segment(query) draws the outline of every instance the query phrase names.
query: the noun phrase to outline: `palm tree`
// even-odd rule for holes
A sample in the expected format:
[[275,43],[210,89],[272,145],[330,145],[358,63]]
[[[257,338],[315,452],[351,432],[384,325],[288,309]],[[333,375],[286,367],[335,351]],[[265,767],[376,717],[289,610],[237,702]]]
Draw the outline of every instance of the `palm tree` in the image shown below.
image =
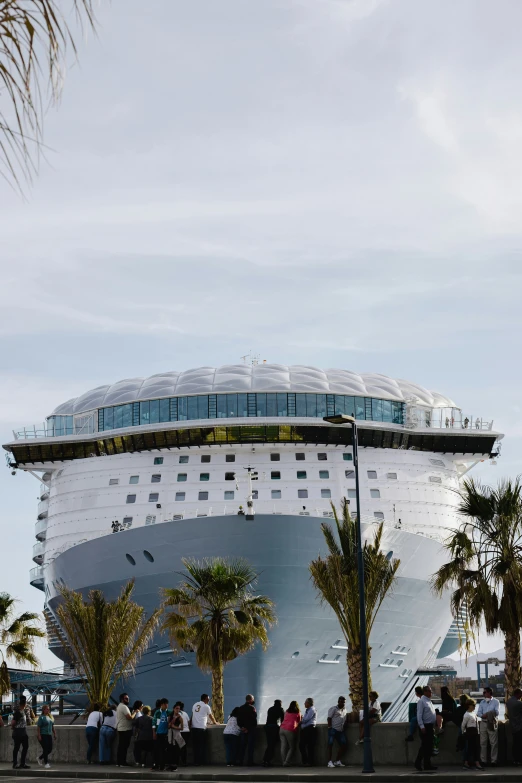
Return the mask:
[[435,592],[440,595],[448,588],[454,588],[451,598],[452,611],[457,621],[461,610],[466,617],[465,640],[466,652],[470,651],[474,635],[484,622],[487,634],[502,631],[505,641],[505,675],[506,699],[521,682],[520,633],[522,626],[522,488],[519,477],[515,481],[505,480],[494,489],[471,480],[464,480],[457,511],[464,519],[460,527],[452,532],[445,544],[451,558],[437,571],[432,580]]
[[[37,168],[38,156],[42,141],[42,125],[47,93],[54,104],[59,100],[65,69],[65,59],[68,49],[76,54],[75,40],[63,9],[64,3],[57,0],[0,0],[0,86],[8,107],[0,109],[0,174],[19,185],[18,170],[29,181]],[[92,0],[70,0],[81,29],[84,26],[95,29],[95,20]]]
[[274,604],[267,596],[254,594],[253,589],[257,581],[257,574],[249,562],[243,559],[229,559],[216,557],[202,560],[182,559],[187,572],[181,575],[184,579],[177,588],[163,588],[164,608],[166,614],[162,629],[168,632],[173,642],[184,650],[189,649],[195,650],[197,664],[202,670],[212,672],[213,713],[218,722],[224,722],[224,707],[223,678],[225,665],[250,650],[259,642],[265,650],[269,643],[267,629],[276,622]]
[[10,692],[10,680],[8,670],[8,661],[12,661],[18,665],[27,664],[34,668],[38,667],[39,663],[34,650],[35,639],[45,637],[45,632],[35,623],[39,618],[38,614],[26,612],[19,615],[15,615],[15,599],[6,593],[0,593],[0,697]]
[[59,623],[56,631],[75,666],[84,678],[87,694],[91,703],[97,702],[104,706],[108,703],[114,684],[123,675],[134,672],[136,664],[149,644],[158,623],[161,611],[158,607],[147,619],[144,608],[132,601],[134,582],[130,581],[122,589],[118,599],[108,602],[101,590],[90,590],[86,601],[81,594],[62,585],[60,590],[63,601],[55,610]]
[[[322,604],[331,606],[336,615],[348,646],[347,659],[351,703],[354,712],[362,709],[363,703],[358,573],[357,564],[357,525],[350,515],[348,501],[342,500],[342,517],[340,521],[336,508],[332,505],[337,536],[329,524],[322,523],[321,527],[328,549],[327,557],[320,556],[309,564],[311,577]],[[372,542],[365,541],[363,548],[366,610],[366,631],[368,641],[379,608],[392,587],[400,564],[399,559],[390,559],[381,550],[383,523],[378,526]],[[372,649],[368,646],[368,669]],[[371,689],[371,678],[368,670],[368,683]]]

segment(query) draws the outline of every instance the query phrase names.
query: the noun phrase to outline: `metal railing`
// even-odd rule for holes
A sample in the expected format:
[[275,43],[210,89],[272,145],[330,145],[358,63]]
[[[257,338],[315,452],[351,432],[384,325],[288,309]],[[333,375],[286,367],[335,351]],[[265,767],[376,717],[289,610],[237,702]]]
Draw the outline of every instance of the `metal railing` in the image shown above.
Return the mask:
[[44,569],[41,565],[30,569],[29,575],[31,584],[35,585],[37,584],[42,584],[44,580]]
[[47,522],[48,522],[47,518],[43,518],[45,519],[38,520],[35,525],[35,537],[39,540],[45,540],[45,535],[47,528]]

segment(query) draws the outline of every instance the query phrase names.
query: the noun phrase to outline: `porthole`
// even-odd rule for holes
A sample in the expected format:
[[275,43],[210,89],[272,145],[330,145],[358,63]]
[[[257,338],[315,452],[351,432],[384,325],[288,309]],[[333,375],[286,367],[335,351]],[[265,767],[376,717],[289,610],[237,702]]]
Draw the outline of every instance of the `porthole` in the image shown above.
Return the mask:
[[299,655],[299,651],[297,651],[293,653],[291,657],[294,659],[296,659]]
[[131,565],[135,566],[136,564],[136,563],[135,559],[131,555],[127,553],[126,556],[126,558]]
[[154,562],[154,558],[150,552],[146,550],[144,550],[143,553],[144,557],[150,562]]
[[386,559],[390,562],[393,556],[393,551],[389,551],[386,555]]

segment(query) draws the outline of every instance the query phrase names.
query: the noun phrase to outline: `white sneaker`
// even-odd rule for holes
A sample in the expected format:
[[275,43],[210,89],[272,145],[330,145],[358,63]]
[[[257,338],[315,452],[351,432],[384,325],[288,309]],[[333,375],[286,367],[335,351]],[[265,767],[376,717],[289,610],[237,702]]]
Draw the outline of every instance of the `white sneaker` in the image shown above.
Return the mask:
[[335,762],[334,761],[334,766],[337,767],[344,767],[345,765],[339,760]]
[[327,767],[329,768],[333,768],[335,766],[333,762],[333,761],[330,760],[328,763]]
[[45,765],[45,769],[50,769],[51,767],[52,766],[48,763],[46,764]]

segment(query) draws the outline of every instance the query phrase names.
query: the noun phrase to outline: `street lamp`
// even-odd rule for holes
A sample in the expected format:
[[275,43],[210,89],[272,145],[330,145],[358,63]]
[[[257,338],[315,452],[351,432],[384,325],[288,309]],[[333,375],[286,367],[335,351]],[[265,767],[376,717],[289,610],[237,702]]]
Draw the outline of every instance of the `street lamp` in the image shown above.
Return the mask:
[[374,773],[372,748],[370,732],[369,712],[368,675],[368,654],[366,626],[364,567],[362,540],[360,507],[359,486],[358,453],[358,445],[357,424],[354,417],[344,414],[322,417],[325,422],[339,425],[350,424],[352,428],[353,442],[353,458],[355,474],[356,500],[357,550],[358,583],[359,589],[359,604],[361,647],[362,671],[364,736],[363,743],[363,773]]

